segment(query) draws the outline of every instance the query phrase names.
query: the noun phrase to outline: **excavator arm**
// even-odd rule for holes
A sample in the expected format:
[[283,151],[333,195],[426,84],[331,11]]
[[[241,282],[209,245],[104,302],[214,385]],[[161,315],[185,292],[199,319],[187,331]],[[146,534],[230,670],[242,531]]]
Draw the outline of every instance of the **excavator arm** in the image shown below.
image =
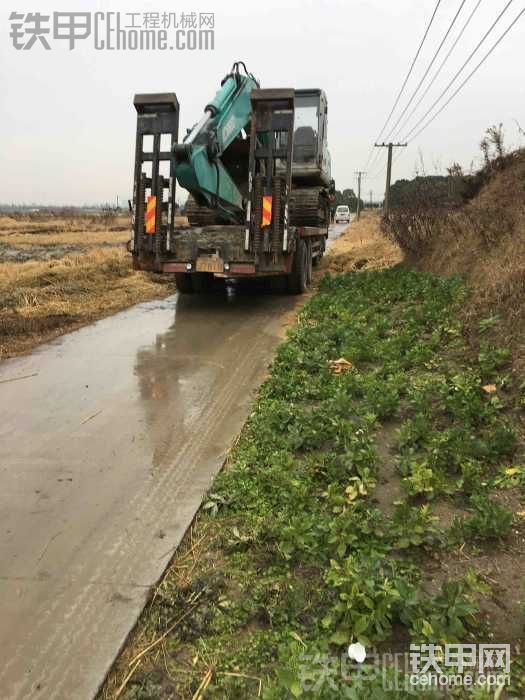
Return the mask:
[[179,184],[190,192],[198,203],[218,211],[224,219],[234,222],[242,221],[244,217],[244,207],[243,194],[223,161],[223,157],[229,146],[247,130],[250,123],[252,106],[250,98],[252,90],[259,87],[258,81],[248,72],[244,63],[235,62],[231,71],[223,80],[220,88],[212,101],[206,105],[203,117],[191,130],[182,143],[173,145],[173,151],[176,167],[176,177]]

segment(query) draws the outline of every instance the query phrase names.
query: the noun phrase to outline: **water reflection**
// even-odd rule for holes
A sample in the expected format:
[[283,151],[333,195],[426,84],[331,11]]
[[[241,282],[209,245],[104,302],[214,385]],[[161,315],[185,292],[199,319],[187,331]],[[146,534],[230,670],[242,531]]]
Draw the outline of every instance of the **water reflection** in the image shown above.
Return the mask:
[[230,287],[225,293],[210,295],[187,295],[177,297],[173,322],[167,331],[157,334],[153,344],[138,350],[134,368],[138,383],[146,421],[145,437],[151,445],[153,468],[158,469],[172,461],[197,432],[206,427],[207,415],[214,394],[223,390],[226,383],[235,381],[236,368],[242,359],[246,341],[253,337],[253,333],[263,332],[263,326],[268,317],[292,307],[295,300],[289,297],[255,295]]

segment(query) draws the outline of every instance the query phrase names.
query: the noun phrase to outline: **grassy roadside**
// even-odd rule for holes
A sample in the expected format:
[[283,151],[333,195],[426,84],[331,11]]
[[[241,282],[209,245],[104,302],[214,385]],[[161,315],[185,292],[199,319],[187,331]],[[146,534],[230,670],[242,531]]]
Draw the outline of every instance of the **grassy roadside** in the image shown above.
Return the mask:
[[[458,278],[445,279],[400,268],[370,271],[358,262],[359,272],[323,279],[318,293],[307,302],[287,341],[282,344],[250,418],[196,520],[105,685],[100,697],[139,700],[150,698],[384,698],[381,678],[345,683],[326,655],[340,659],[349,643],[357,641],[385,652],[405,651],[411,642],[496,642],[512,644],[514,662],[509,697],[522,698],[525,692],[519,646],[523,636],[523,576],[525,572],[525,468],[523,464],[522,422],[525,399],[509,370],[509,353],[498,345],[493,319],[479,323],[484,345],[475,354],[462,335],[461,310],[469,293]],[[480,691],[468,697],[494,698]],[[436,697],[418,690],[417,697]]]

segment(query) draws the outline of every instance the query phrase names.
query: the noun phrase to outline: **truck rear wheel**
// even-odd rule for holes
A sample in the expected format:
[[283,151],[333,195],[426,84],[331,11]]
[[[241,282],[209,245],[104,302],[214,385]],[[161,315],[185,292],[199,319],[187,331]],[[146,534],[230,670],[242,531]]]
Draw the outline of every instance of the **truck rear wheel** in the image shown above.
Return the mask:
[[192,275],[184,272],[175,273],[175,280],[177,291],[182,294],[193,293]]
[[295,252],[293,261],[292,270],[288,277],[288,291],[292,294],[301,294],[305,292],[308,284],[308,273],[309,261],[308,250],[304,240],[300,239],[298,242]]
[[192,283],[193,291],[197,293],[204,293],[209,292],[213,290],[214,279],[212,274],[206,273],[198,272],[193,274],[192,279]]
[[312,245],[310,240],[306,243],[307,251],[307,286],[311,286],[313,275],[313,262],[312,249]]
[[323,237],[320,241],[319,245],[319,249],[317,253],[312,259],[312,264],[314,267],[318,266],[321,261],[325,251],[326,247],[325,239]]
[[281,275],[273,276],[267,278],[268,289],[272,293],[279,294],[286,293],[287,289],[287,276]]

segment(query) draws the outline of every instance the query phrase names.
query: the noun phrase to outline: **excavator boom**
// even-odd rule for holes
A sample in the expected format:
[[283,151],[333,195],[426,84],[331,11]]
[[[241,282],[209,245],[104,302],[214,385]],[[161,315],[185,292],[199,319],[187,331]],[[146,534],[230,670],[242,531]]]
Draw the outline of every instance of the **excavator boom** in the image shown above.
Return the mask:
[[[250,97],[252,90],[259,87],[259,83],[246,69],[244,63],[238,62],[233,65],[231,72],[223,80],[220,88],[212,101],[206,105],[203,117],[192,129],[181,144],[177,144],[173,150],[176,166],[176,175],[178,183],[190,192],[197,203],[218,211],[226,221],[242,221],[244,216],[244,198],[243,193],[229,170],[224,164],[222,158],[225,152],[236,139],[242,138],[242,133],[249,128],[251,116],[251,102]],[[244,72],[239,69],[242,65]]]

